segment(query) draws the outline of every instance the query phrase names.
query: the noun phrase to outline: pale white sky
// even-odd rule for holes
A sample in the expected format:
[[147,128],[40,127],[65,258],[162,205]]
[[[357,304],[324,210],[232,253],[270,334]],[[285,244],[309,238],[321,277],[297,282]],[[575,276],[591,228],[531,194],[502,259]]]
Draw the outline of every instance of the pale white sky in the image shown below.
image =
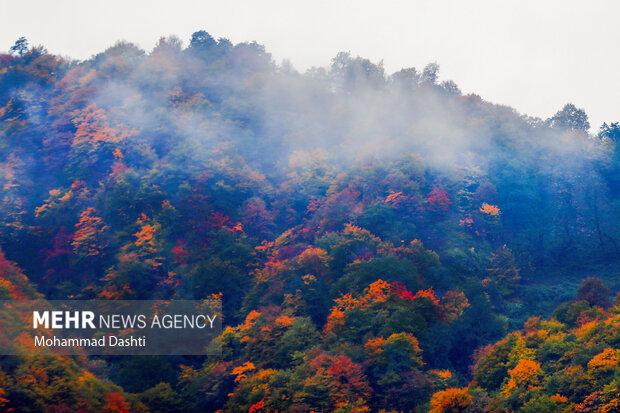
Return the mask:
[[435,60],[441,67],[441,80],[453,79],[465,93],[475,93],[492,102],[511,105],[521,112],[546,119],[570,101],[586,109],[594,130],[604,121],[620,121],[620,26],[617,22],[620,12],[620,1],[526,0],[411,0],[407,1],[321,0],[220,0],[216,1],[180,0],[171,1],[155,0],[0,0],[0,51],[6,51],[19,36],[26,36],[32,44],[42,44],[53,53],[83,59],[100,52],[121,38],[136,43],[148,51],[162,35],[176,34],[187,44],[193,31],[205,29],[215,37],[226,37],[235,42],[255,40],[265,45],[277,62],[287,58],[301,71],[313,66],[325,66],[341,50],[377,61],[383,59],[388,74],[407,66],[419,68]]

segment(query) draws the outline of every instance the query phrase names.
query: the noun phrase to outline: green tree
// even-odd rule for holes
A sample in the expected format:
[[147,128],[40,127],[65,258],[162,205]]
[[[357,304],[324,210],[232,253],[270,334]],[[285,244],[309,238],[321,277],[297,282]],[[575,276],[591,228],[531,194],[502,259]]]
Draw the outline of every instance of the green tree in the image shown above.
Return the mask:
[[21,57],[28,51],[28,42],[26,38],[24,37],[20,37],[14,44],[10,49],[10,53],[16,56]]
[[552,117],[548,120],[549,126],[575,131],[588,131],[590,127],[587,114],[584,109],[577,108],[574,104],[568,103]]

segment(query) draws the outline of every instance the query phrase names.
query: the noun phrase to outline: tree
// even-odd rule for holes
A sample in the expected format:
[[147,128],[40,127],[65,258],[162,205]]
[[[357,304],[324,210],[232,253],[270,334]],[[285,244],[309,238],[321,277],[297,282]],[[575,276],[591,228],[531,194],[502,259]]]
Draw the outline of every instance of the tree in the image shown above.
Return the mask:
[[174,35],[165,37],[161,36],[153,50],[152,55],[160,53],[167,53],[174,56],[180,52],[182,48],[182,40],[178,37]]
[[577,108],[574,104],[568,103],[552,117],[548,120],[548,124],[553,127],[575,131],[585,131],[589,130],[590,126],[587,115],[584,109]]
[[486,270],[491,279],[497,286],[500,291],[503,295],[510,295],[514,293],[514,289],[521,278],[520,273],[520,269],[517,267],[513,253],[505,244],[494,253],[493,252],[490,262],[490,267]]
[[441,214],[448,212],[452,204],[449,195],[445,190],[438,187],[434,187],[432,191],[428,195],[426,199],[428,205],[428,209],[433,212]]
[[608,139],[617,144],[620,140],[620,126],[619,122],[614,122],[609,124],[603,123],[600,128],[598,135],[599,139]]
[[466,388],[450,388],[443,391],[440,391],[434,394],[431,400],[431,408],[430,413],[465,413],[472,402],[472,397],[468,393]]
[[130,413],[130,407],[128,403],[124,399],[120,392],[113,392],[115,393],[110,393],[105,396],[105,400],[106,404],[103,407],[102,412],[107,413]]
[[76,231],[73,238],[72,245],[79,261],[84,260],[94,263],[94,266],[90,268],[97,273],[101,271],[102,257],[102,253],[108,244],[106,234],[109,228],[100,217],[96,215],[96,210],[91,207],[83,211],[80,215],[79,222],[75,225]]
[[576,301],[586,301],[591,306],[599,306],[605,308],[609,307],[611,303],[609,299],[610,291],[601,281],[599,278],[591,277],[584,280],[581,284],[576,295]]
[[181,409],[182,402],[179,396],[171,387],[169,383],[159,383],[159,384],[145,391],[139,395],[140,400],[149,408],[149,411],[164,413],[171,413],[180,411]]
[[369,59],[365,59],[360,57],[352,58],[349,52],[340,52],[332,60],[330,73],[336,83],[337,87],[346,93],[350,93],[367,87],[376,88],[384,84],[385,78],[383,65],[382,61],[377,64],[372,63]]
[[304,387],[299,396],[310,405],[325,409],[329,411],[334,411],[336,406],[354,403],[359,400],[368,400],[372,391],[361,366],[353,362],[346,355],[329,355],[325,353],[320,353],[308,362],[310,376],[304,382]]
[[20,37],[10,49],[10,53],[15,56],[21,57],[27,52],[28,48],[28,42],[26,38],[24,37]]
[[390,77],[391,82],[399,88],[404,91],[411,91],[418,87],[418,85],[420,82],[420,75],[415,68],[406,68],[394,73]]
[[441,82],[441,86],[448,94],[457,96],[462,94],[461,90],[455,82],[451,80]]
[[420,79],[422,83],[436,84],[439,75],[439,71],[440,67],[437,63],[428,63],[424,68]]
[[191,37],[189,48],[190,50],[198,52],[207,52],[215,47],[217,43],[213,37],[207,32],[203,30],[201,30],[193,33]]

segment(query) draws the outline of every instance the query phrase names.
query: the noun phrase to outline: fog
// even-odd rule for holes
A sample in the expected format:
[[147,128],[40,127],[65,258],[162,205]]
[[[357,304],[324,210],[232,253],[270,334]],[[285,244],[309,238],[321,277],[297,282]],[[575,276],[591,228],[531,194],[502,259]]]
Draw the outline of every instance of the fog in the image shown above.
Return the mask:
[[487,100],[512,106],[522,112],[541,117],[549,117],[568,101],[585,108],[592,118],[593,132],[603,122],[613,121],[620,110],[620,85],[616,80],[620,62],[611,51],[615,49],[619,30],[614,20],[620,11],[617,2],[602,1],[586,3],[574,1],[506,1],[478,0],[466,3],[452,0],[403,2],[338,1],[289,2],[277,0],[261,3],[251,1],[209,2],[185,0],[173,4],[161,1],[109,1],[102,4],[72,0],[55,1],[27,0],[22,2],[6,2],[0,15],[0,50],[7,50],[18,36],[26,36],[34,44],[43,44],[53,53],[84,60],[99,52],[117,40],[130,40],[146,50],[152,49],[161,35],[176,34],[185,40],[196,30],[205,28],[216,37],[228,37],[235,43],[255,40],[267,47],[278,63],[288,58],[300,72],[315,66],[326,66],[337,53],[343,50],[378,61],[383,60],[387,72],[392,73],[403,67],[422,67],[429,62],[439,62],[446,77],[454,79],[465,93],[477,93]]

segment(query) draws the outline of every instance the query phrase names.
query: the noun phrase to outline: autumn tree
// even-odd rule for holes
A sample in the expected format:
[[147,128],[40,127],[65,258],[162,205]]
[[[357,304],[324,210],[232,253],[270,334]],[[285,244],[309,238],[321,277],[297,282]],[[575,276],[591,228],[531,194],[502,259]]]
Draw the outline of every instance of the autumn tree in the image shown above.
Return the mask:
[[106,232],[109,228],[100,217],[96,215],[96,209],[91,207],[83,211],[80,215],[79,222],[75,225],[76,231],[73,238],[72,244],[75,254],[81,259],[86,259],[89,257],[96,257],[102,254],[107,245]]
[[427,195],[426,200],[428,207],[430,211],[435,213],[444,214],[449,211],[452,203],[450,199],[449,194],[445,190],[438,187],[434,187],[432,191]]
[[490,267],[486,270],[489,276],[497,286],[500,291],[503,295],[510,295],[514,293],[514,289],[521,278],[520,273],[520,269],[517,267],[513,252],[505,245],[493,252],[490,262]]
[[431,400],[431,408],[430,413],[465,413],[472,402],[472,398],[468,393],[466,388],[450,388],[434,394]]
[[591,277],[582,281],[575,298],[578,301],[584,300],[591,306],[599,306],[605,308],[609,307],[611,304],[609,297],[610,293],[609,289],[603,284],[599,278]]

